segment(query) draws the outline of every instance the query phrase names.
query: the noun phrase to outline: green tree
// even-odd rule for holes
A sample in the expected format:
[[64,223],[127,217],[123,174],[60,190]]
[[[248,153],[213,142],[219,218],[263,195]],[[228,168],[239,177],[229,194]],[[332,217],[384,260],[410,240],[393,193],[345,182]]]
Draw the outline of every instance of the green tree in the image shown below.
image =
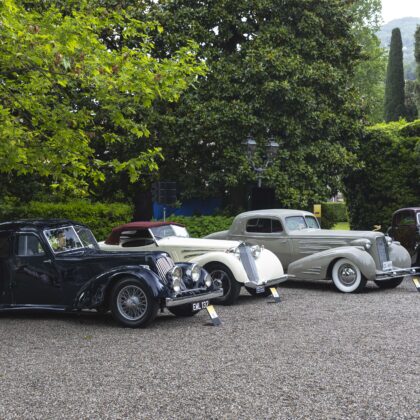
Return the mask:
[[415,49],[416,71],[416,99],[418,114],[420,118],[420,25],[418,25],[415,34]]
[[91,7],[88,2],[79,2],[78,7],[63,13],[55,7],[42,3],[42,11],[27,4],[25,9],[12,0],[4,0],[0,5],[0,138],[0,172],[26,176],[32,174],[62,190],[86,193],[90,184],[103,181],[107,172],[125,172],[129,182],[136,182],[142,175],[157,170],[158,160],[162,158],[161,149],[152,145],[122,160],[113,150],[140,142],[150,134],[146,116],[156,100],[173,102],[203,72],[204,66],[196,60],[194,44],[187,43],[171,55],[161,59],[153,58],[153,44],[148,33],[152,31],[160,32],[162,28],[155,22],[144,23],[120,8]]
[[352,29],[352,13],[344,2],[336,0],[294,0],[278,1],[224,0],[195,2],[191,0],[150,2],[151,15],[163,25],[165,33],[155,35],[157,50],[164,54],[169,54],[191,37],[200,45],[199,56],[205,60],[209,70],[207,76],[200,78],[194,89],[189,89],[176,106],[161,106],[156,125],[159,129],[159,139],[164,155],[168,157],[162,167],[162,177],[179,180],[184,190],[184,196],[223,195],[232,188],[255,178],[241,150],[241,144],[250,132],[257,140],[261,157],[265,141],[272,135],[280,145],[280,152],[264,183],[273,186],[282,205],[304,207],[329,197],[340,187],[340,176],[357,163],[354,156],[362,118],[358,93],[352,88],[356,64],[362,59],[357,41]]
[[401,33],[399,28],[395,28],[392,32],[387,70],[385,94],[385,101],[384,118],[386,122],[392,121],[396,121],[406,116],[404,85],[404,79],[403,58]]
[[377,33],[381,26],[381,11],[382,7],[381,0],[355,0],[348,3],[352,16],[352,30],[355,37],[361,48],[361,52],[362,58],[356,66],[353,81],[363,101],[364,112],[369,122],[373,123],[382,121],[384,113],[384,104],[385,78],[387,59],[385,51],[381,46]]

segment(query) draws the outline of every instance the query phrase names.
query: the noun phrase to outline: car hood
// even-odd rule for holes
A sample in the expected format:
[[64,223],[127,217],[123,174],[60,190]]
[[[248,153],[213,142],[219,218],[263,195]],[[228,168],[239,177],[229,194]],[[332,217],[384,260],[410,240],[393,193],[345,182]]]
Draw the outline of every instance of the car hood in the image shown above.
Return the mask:
[[159,247],[166,248],[164,247],[175,248],[177,247],[185,249],[202,249],[208,251],[206,252],[225,250],[238,246],[240,243],[239,241],[221,240],[206,239],[194,238],[167,237],[161,239],[157,241]]
[[324,238],[329,239],[333,238],[354,239],[365,238],[370,239],[374,239],[378,237],[384,236],[384,234],[380,232],[370,231],[344,230],[338,230],[316,229],[302,229],[304,230],[290,232],[290,237],[303,238]]

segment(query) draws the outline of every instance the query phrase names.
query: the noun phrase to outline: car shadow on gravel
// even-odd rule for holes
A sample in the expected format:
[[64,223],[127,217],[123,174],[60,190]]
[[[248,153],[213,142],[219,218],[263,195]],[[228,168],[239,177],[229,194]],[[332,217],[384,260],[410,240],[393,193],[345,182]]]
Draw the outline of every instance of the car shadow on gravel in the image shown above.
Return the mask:
[[[342,294],[334,286],[333,282],[328,280],[313,281],[305,280],[290,280],[283,283],[279,286],[280,292],[282,288],[287,289],[299,289],[303,290],[308,289],[314,291],[328,292],[336,294]],[[385,291],[381,289],[372,282],[368,282],[367,285],[360,294],[375,293],[382,292]]]

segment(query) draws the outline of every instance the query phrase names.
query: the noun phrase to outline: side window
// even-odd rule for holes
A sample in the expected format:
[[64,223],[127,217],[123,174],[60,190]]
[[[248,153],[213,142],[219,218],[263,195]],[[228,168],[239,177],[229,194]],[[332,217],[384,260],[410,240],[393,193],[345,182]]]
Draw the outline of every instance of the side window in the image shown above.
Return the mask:
[[10,243],[9,238],[10,240],[10,235],[8,234],[0,234],[0,258],[5,258],[9,257],[10,253],[10,247],[9,245]]
[[44,249],[38,237],[32,234],[19,234],[17,237],[17,245],[16,254],[19,256],[40,256],[45,255]]
[[152,238],[148,229],[141,230],[131,231],[126,231],[122,232],[120,238],[120,242],[122,247],[138,247],[150,245],[154,243]]
[[400,213],[397,218],[397,225],[404,226],[414,225],[416,224],[415,217],[414,213],[409,211],[405,211]]
[[252,219],[248,220],[246,227],[247,232],[258,233],[275,233],[282,232],[283,230],[282,226],[280,221],[276,219],[264,218],[260,218],[258,219]]

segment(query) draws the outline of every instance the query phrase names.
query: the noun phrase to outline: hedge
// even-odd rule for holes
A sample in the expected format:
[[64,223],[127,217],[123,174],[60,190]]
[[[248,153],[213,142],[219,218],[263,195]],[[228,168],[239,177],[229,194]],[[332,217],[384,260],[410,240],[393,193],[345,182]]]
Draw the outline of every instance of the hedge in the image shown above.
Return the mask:
[[132,219],[133,210],[131,206],[123,203],[93,203],[83,200],[78,200],[67,203],[53,203],[32,201],[30,203],[20,204],[11,199],[0,202],[0,221],[34,218],[62,218],[69,219],[83,223],[90,227],[98,241],[103,240],[108,236],[113,227],[131,221]]
[[230,226],[233,220],[233,217],[219,216],[193,216],[189,217],[183,216],[176,216],[172,215],[166,219],[169,221],[177,222],[186,226],[188,230],[191,237],[199,238],[207,235],[211,233],[229,229]]
[[348,221],[347,208],[345,203],[329,202],[325,202],[321,204],[321,227],[324,229],[331,229],[336,223],[341,222]]
[[387,124],[380,124],[370,128],[360,143],[359,158],[364,168],[355,170],[344,179],[346,200],[348,204],[351,229],[366,229],[371,230],[376,225],[381,225],[381,230],[385,231],[390,224],[392,213],[400,208],[420,205],[420,119],[412,123],[400,122],[395,122]]

